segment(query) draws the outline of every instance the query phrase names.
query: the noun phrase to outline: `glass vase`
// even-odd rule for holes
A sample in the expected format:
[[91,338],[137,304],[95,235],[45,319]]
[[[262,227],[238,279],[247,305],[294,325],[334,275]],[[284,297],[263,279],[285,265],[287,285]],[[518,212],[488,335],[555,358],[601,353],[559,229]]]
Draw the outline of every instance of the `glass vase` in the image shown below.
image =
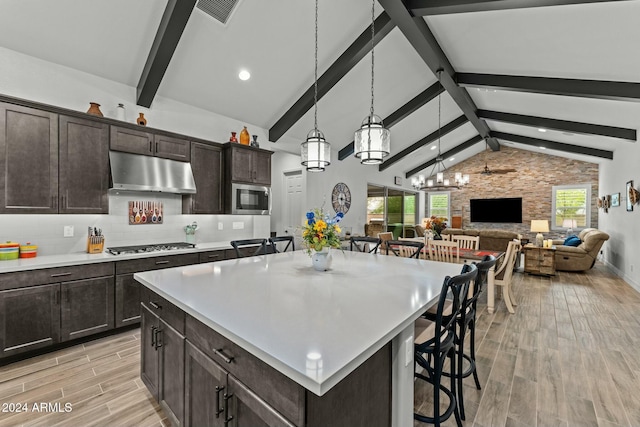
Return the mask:
[[240,144],[247,145],[251,144],[250,143],[250,135],[248,131],[246,126],[244,126],[244,127],[240,134]]

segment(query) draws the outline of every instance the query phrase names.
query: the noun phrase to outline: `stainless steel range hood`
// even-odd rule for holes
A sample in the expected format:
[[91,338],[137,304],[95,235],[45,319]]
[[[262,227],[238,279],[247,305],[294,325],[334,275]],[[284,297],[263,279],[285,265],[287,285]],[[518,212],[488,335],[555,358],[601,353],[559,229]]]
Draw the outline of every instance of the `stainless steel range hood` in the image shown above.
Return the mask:
[[112,189],[120,190],[162,192],[182,194],[192,194],[196,193],[195,183],[190,163],[154,157],[113,151],[109,151],[112,179]]

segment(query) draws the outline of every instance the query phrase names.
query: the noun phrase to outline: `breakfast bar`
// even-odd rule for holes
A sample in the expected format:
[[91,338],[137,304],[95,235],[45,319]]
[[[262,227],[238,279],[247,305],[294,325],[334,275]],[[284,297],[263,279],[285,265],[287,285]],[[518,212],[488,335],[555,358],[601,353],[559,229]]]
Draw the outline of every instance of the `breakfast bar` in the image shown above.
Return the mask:
[[[205,423],[207,415],[197,415],[198,406],[211,406],[208,416],[240,421],[243,408],[268,425],[268,420],[295,425],[380,425],[409,426],[413,424],[413,326],[415,319],[437,301],[444,277],[459,274],[460,265],[334,250],[332,269],[324,272],[314,271],[307,253],[299,251],[138,273],[133,277],[144,285],[142,332],[151,335],[148,340],[143,339],[143,380],[165,408],[168,401],[161,391],[154,393],[152,381],[145,380],[145,362],[154,351],[169,351],[169,345],[181,342],[158,331],[167,330],[184,341],[186,362],[170,361],[172,369],[184,370],[183,380],[178,377],[166,394],[177,402],[171,410],[185,425]],[[260,409],[240,401],[249,394],[265,404]],[[269,389],[294,390],[290,396],[270,396]],[[198,386],[197,382],[207,373],[213,378],[211,384]]]

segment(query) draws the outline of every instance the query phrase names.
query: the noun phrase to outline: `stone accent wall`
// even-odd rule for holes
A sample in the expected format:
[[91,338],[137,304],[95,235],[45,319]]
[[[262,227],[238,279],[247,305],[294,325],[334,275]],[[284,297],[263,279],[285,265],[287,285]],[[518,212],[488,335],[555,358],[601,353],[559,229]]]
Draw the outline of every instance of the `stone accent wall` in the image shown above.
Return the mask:
[[[519,150],[509,146],[501,145],[500,151],[486,151],[448,168],[446,175],[453,177],[454,172],[470,173],[470,183],[461,189],[451,191],[451,215],[463,215],[463,228],[483,229],[492,228],[519,232],[526,238],[532,238],[536,234],[530,232],[530,220],[535,219],[546,219],[551,221],[552,195],[552,187],[556,185],[591,184],[591,227],[597,227],[598,221],[597,199],[598,195],[598,164],[568,159],[562,157],[524,150]],[[491,198],[501,198],[504,197],[522,197],[522,224],[470,223],[470,199]],[[485,165],[485,160],[491,170],[515,168],[516,172],[486,175],[480,174]],[[564,238],[564,232],[552,231],[545,234],[545,238]]]

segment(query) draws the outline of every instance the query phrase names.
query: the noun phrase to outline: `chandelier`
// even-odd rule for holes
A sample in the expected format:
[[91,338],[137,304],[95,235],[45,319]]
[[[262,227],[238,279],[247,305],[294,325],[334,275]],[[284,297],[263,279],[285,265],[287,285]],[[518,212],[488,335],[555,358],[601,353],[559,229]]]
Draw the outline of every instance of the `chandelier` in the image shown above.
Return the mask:
[[[459,172],[454,173],[453,179],[445,177],[446,168],[443,157],[441,153],[441,93],[438,96],[438,154],[434,165],[429,175],[429,178],[425,180],[425,176],[421,175],[412,178],[412,186],[418,190],[433,191],[443,191],[457,189],[469,183],[470,179],[469,174],[463,174]],[[440,81],[442,70],[437,70],[438,81]]]
[[354,143],[354,147],[355,157],[360,159],[362,164],[373,165],[382,163],[384,157],[387,157],[390,153],[390,131],[384,127],[381,117],[374,114],[374,47],[375,33],[374,29],[375,17],[375,0],[373,0],[371,14],[372,14],[371,35],[371,100],[370,113],[363,121],[360,128],[355,132]]
[[318,56],[318,0],[315,1],[315,56],[314,79],[314,128],[308,134],[306,139],[301,145],[301,164],[306,167],[307,171],[314,172],[320,172],[324,171],[326,166],[330,165],[330,158],[331,146],[325,139],[324,135],[318,128],[317,114]]

